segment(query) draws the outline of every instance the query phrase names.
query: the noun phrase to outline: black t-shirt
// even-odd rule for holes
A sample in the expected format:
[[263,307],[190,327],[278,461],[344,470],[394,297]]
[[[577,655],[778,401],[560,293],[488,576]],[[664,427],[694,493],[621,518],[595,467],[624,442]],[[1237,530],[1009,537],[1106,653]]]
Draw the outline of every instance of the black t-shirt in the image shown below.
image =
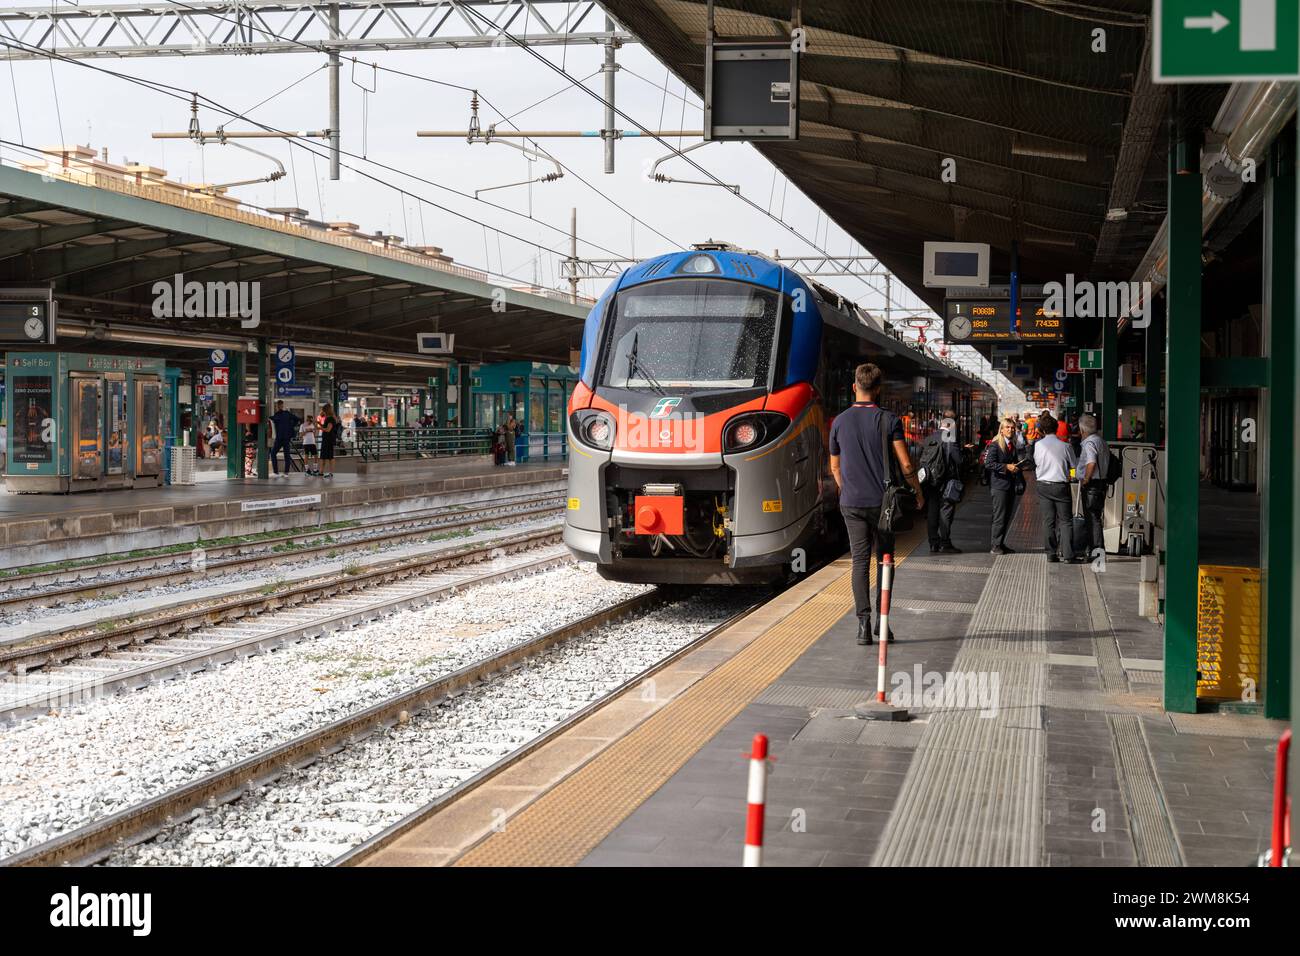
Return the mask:
[[891,454],[893,441],[904,439],[902,424],[898,417],[872,403],[857,403],[835,417],[830,433],[830,453],[840,458],[841,479],[840,504],[846,507],[879,507],[883,499],[883,492],[887,476],[886,463],[882,461],[881,416],[885,415],[884,426],[888,435]]

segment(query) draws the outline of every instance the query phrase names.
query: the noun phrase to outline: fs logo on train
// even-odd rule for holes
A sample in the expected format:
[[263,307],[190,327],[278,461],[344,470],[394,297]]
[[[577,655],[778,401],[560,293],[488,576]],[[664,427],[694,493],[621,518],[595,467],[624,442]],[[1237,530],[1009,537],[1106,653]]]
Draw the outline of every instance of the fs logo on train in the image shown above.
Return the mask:
[[654,407],[650,415],[651,418],[664,418],[669,416],[673,410],[677,408],[680,404],[682,399],[678,397],[666,397],[660,399]]

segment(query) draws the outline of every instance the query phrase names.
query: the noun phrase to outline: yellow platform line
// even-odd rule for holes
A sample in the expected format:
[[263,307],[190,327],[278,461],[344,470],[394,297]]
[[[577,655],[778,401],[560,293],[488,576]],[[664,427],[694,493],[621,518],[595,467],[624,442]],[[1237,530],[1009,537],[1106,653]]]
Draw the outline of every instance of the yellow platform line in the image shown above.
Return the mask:
[[[850,575],[847,569],[829,585],[730,659],[506,821],[503,830],[493,833],[453,862],[454,866],[572,866],[581,860],[853,607]],[[925,536],[915,530],[897,540],[895,559],[900,564]],[[738,809],[738,826],[743,819],[743,807]],[[738,760],[738,775],[746,772]]]

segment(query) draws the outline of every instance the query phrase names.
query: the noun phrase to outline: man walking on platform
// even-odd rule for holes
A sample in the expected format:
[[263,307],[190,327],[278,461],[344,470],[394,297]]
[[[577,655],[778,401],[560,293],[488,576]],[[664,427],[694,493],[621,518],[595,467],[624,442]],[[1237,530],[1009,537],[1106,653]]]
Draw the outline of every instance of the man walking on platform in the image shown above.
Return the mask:
[[[271,422],[274,427],[274,442],[271,453],[271,463],[276,477],[288,478],[291,470],[291,444],[301,421],[291,412],[285,409],[283,401],[276,401],[276,413],[271,418]],[[278,470],[277,455],[283,449],[284,469],[282,473]]]
[[1034,443],[1033,453],[1038,495],[1044,507],[1044,527],[1048,563],[1058,563],[1062,558],[1057,556],[1058,547],[1066,563],[1075,563],[1072,539],[1072,524],[1071,471],[1075,466],[1075,456],[1070,446],[1056,436],[1056,421],[1047,412],[1039,418],[1039,426],[1043,436]]
[[[851,579],[858,625],[858,645],[873,644],[873,634],[879,637],[879,619],[873,620],[870,581],[870,567],[873,544],[877,559],[876,607],[880,608],[881,560],[884,554],[892,554],[895,546],[894,535],[880,531],[879,522],[885,487],[891,476],[890,463],[885,457],[885,445],[889,448],[914,492],[918,511],[925,507],[924,494],[909,457],[900,419],[876,404],[883,374],[875,364],[862,364],[855,371],[855,403],[835,417],[830,432],[830,464],[839,492],[839,504],[849,537],[852,559]],[[887,639],[892,642],[895,636],[892,629]]]

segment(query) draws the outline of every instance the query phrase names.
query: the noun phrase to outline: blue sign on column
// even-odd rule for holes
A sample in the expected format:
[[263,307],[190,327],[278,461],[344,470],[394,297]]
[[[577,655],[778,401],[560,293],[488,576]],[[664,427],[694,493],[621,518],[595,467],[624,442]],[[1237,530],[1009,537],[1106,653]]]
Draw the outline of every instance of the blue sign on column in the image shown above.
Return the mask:
[[215,348],[210,351],[210,366],[215,367],[222,367],[228,365],[228,355],[226,349]]
[[348,383],[342,381],[337,384],[338,399],[338,403],[342,404],[348,402]]
[[292,386],[296,384],[295,360],[295,349],[288,344],[275,345],[275,378],[278,386]]

